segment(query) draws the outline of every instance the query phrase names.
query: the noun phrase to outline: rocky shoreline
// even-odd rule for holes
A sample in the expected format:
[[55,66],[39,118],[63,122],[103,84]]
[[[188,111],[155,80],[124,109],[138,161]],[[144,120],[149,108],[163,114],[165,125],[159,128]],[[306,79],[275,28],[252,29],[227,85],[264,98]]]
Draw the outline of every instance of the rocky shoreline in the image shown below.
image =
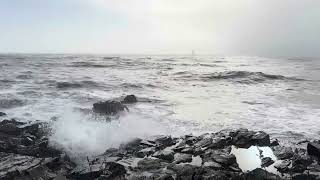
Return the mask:
[[[180,137],[174,137],[163,135],[141,139],[137,138],[117,148],[106,149],[104,153],[95,157],[87,158],[87,162],[77,164],[61,149],[52,148],[49,142],[50,128],[48,124],[39,122],[25,123],[13,119],[0,121],[0,180],[14,179],[19,180],[31,179],[42,180],[63,180],[67,179],[76,180],[89,180],[93,179],[106,180],[117,180],[130,179],[134,180],[155,179],[168,180],[172,179],[183,180],[240,179],[309,179],[320,179],[320,141],[310,142],[306,141],[295,147],[284,147],[276,140],[272,140],[267,133],[260,131],[252,131],[245,129],[207,133],[199,136],[187,135]],[[137,102],[136,98],[132,96],[121,102],[110,101],[95,103],[93,110],[99,113],[114,114],[120,111],[128,110],[124,104]],[[247,170],[242,164],[253,164],[253,160],[235,152],[239,150],[251,149],[253,146],[258,150],[252,155],[258,159],[258,165],[253,169]],[[265,156],[264,148],[269,148],[274,156]],[[6,117],[5,112],[0,114]]]

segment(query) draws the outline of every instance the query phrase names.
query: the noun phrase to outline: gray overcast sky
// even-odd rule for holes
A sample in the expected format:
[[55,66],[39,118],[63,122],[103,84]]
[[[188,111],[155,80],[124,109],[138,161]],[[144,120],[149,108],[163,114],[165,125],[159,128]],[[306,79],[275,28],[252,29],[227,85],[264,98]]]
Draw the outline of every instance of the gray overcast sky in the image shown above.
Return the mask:
[[285,56],[306,56],[311,57],[320,56],[320,0],[0,0],[0,52],[52,53],[138,53],[190,53],[193,48],[199,53],[212,53],[238,55]]

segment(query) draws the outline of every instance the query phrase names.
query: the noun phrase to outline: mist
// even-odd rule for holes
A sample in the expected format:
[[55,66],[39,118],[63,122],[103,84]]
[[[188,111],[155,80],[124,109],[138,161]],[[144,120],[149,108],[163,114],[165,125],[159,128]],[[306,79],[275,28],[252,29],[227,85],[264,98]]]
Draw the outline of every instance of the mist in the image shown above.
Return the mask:
[[134,1],[116,0],[76,0],[48,2],[31,1],[3,0],[0,4],[0,22],[2,26],[0,33],[1,39],[0,52],[43,53],[88,53],[111,54],[188,54],[193,50],[200,54],[246,55],[269,56],[289,56],[318,57],[320,53],[317,48],[320,44],[319,32],[320,2],[316,0],[301,1],[297,0],[284,0],[280,1],[272,0],[265,1],[245,0],[238,1],[224,0],[201,0],[197,1],[187,0],[138,0]]

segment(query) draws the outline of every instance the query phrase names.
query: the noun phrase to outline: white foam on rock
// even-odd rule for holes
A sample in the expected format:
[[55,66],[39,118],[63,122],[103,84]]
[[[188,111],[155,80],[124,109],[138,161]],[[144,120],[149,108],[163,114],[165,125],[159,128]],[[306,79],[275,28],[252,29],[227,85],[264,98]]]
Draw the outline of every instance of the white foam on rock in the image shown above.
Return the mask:
[[124,114],[117,120],[113,120],[109,122],[99,120],[92,118],[92,116],[70,111],[65,111],[62,116],[57,121],[53,123],[52,130],[52,134],[50,137],[50,141],[51,145],[61,148],[73,157],[81,157],[101,154],[107,149],[113,147],[117,147],[121,144],[129,141],[136,137],[145,138],[149,136],[161,134],[167,134],[166,129],[159,123],[158,123],[156,118],[148,118],[138,114]]

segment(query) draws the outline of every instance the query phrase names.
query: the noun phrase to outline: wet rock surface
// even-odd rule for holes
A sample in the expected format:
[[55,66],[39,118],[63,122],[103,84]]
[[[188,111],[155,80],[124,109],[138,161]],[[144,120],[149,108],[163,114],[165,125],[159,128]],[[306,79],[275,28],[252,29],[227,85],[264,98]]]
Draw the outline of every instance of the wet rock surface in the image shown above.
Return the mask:
[[76,165],[61,151],[49,146],[49,142],[47,136],[46,124],[42,123],[29,124],[12,120],[4,120],[0,122],[0,180],[15,179],[53,179],[59,176],[63,177],[69,173]]
[[113,115],[123,111],[128,110],[128,108],[120,102],[116,101],[106,101],[102,102],[98,102],[93,104],[93,111],[97,113],[111,115]]
[[134,103],[138,102],[137,97],[134,95],[128,95],[123,99],[122,103]]
[[[285,147],[277,144],[271,145],[269,135],[261,131],[257,132],[245,129],[241,129],[233,131],[223,131],[216,133],[208,133],[198,136],[188,135],[177,138],[169,136],[156,136],[145,139],[136,138],[131,141],[116,148],[107,149],[103,154],[89,159],[86,163],[76,165],[61,151],[49,146],[47,126],[43,123],[28,124],[12,120],[4,120],[0,122],[0,180],[5,179],[69,179],[80,180],[103,179],[110,180],[115,179],[119,180],[126,179],[161,179],[165,180],[174,179],[180,180],[188,179],[192,180],[199,179],[286,179],[320,179],[320,167],[318,157],[318,146],[317,142],[309,143],[307,147],[303,149],[296,147]],[[278,160],[275,161],[269,157],[261,157],[261,166],[251,171],[242,171],[238,164],[236,156],[231,153],[233,146],[237,148],[247,148],[254,145],[270,146]],[[276,171],[270,172],[266,170],[272,165]]]

